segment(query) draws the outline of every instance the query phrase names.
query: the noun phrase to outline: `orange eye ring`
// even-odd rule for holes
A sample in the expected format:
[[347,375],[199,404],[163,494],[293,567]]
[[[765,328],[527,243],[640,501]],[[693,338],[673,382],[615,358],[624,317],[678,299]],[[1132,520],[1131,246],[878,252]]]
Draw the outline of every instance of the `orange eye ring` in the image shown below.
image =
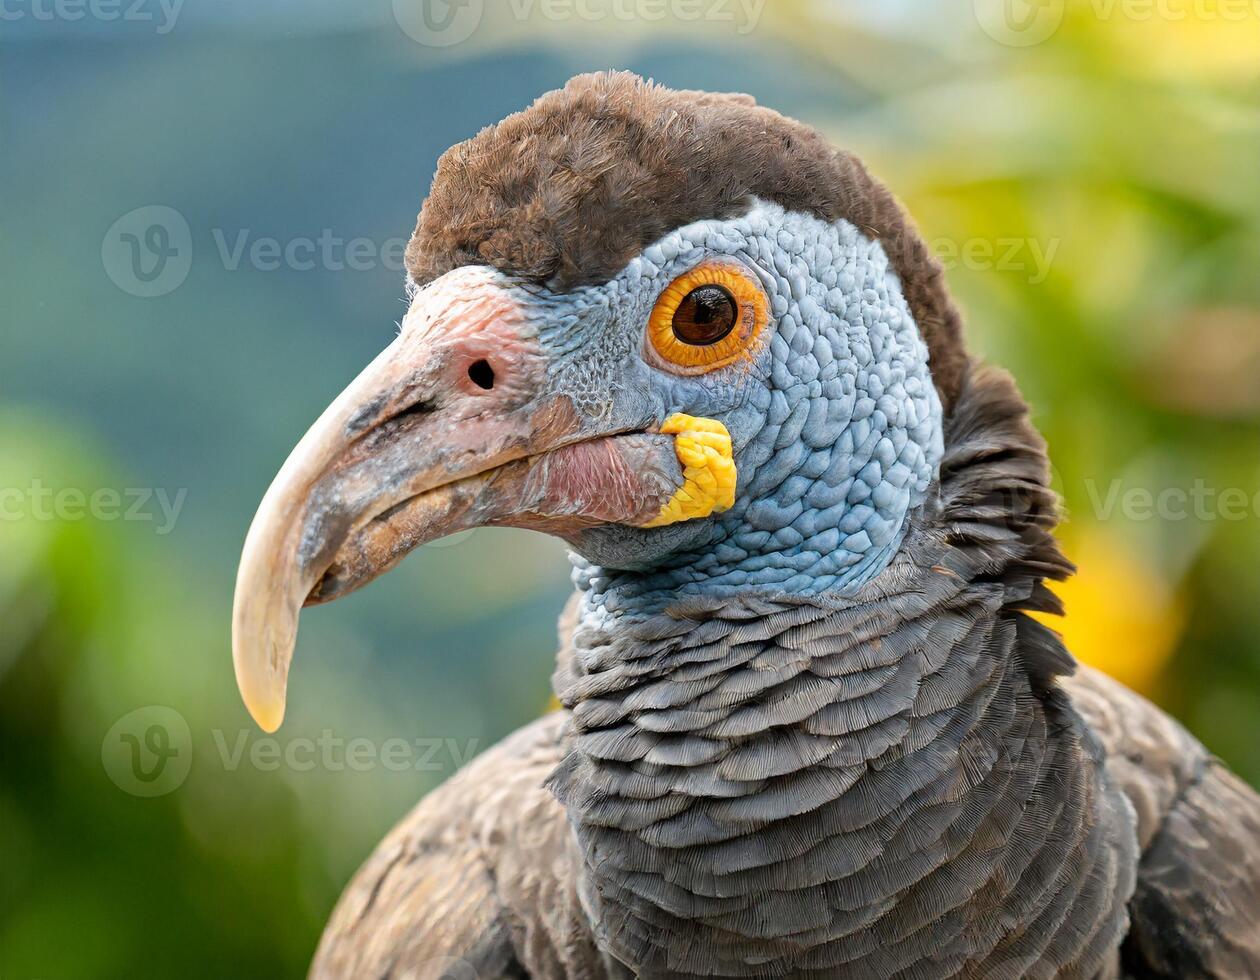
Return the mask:
[[[702,374],[754,356],[757,341],[768,318],[768,303],[764,292],[752,273],[736,260],[714,260],[704,261],[675,278],[660,294],[649,317],[647,337],[657,362],[677,374]],[[729,304],[734,306],[733,323],[726,329],[711,323],[708,318],[730,315]]]

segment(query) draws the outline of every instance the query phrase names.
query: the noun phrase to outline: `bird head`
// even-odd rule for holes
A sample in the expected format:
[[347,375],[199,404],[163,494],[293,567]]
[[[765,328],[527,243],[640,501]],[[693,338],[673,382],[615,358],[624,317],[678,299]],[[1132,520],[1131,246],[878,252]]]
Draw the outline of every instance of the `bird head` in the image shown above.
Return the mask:
[[890,564],[912,515],[934,484],[943,452],[943,423],[967,370],[958,319],[935,262],[893,198],[858,162],[810,129],[739,96],[672,91],[621,72],[580,77],[444,154],[406,254],[412,298],[397,338],[340,394],[299,443],[266,493],[246,539],[235,592],[233,643],[238,684],[251,714],[269,732],[279,726],[300,608],[358,589],[422,543],[475,526],[518,526],[561,536],[584,568],[619,581],[645,601],[757,591],[809,596],[857,589]]

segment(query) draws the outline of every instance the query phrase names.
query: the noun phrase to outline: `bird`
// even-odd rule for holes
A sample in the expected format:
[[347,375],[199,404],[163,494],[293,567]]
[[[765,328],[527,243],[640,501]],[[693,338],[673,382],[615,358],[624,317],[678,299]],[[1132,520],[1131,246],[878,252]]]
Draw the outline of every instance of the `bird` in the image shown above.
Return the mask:
[[573,594],[561,618],[553,685],[560,707],[485,751],[422,799],[366,861],[338,901],[312,961],[312,977],[585,978],[1260,978],[1260,797],[1170,716],[1103,674],[1077,664],[1042,615],[1064,611],[1051,586],[1074,572],[1054,536],[1059,513],[1044,442],[1012,377],[971,354],[941,267],[897,199],[849,151],[747,96],[672,89],[624,71],[580,75],[443,154],[406,251],[410,299],[398,336],[331,404],[297,445],[264,496],[245,539],[233,606],[233,657],[242,700],[263,730],[280,726],[301,608],[357,590],[427,541],[471,527],[514,526],[558,536],[570,547]]

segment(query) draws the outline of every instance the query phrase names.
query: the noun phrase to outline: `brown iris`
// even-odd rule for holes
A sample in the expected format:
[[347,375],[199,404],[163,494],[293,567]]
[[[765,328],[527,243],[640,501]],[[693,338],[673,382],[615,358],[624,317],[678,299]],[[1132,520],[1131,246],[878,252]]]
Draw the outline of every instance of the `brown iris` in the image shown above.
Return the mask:
[[700,346],[713,344],[721,340],[734,328],[737,318],[736,301],[727,289],[717,284],[707,284],[694,289],[686,295],[673,314],[672,327],[674,335],[684,343]]
[[757,342],[768,315],[766,296],[757,280],[741,262],[728,259],[709,259],[679,275],[660,294],[648,319],[647,338],[657,363],[676,373],[699,374],[754,356],[758,347]]

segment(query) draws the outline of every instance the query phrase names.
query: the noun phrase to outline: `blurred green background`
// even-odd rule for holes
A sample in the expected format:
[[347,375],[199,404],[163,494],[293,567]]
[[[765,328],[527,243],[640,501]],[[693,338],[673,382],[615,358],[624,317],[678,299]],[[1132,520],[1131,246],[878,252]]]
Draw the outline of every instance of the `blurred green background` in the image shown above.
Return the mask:
[[391,824],[465,757],[546,709],[555,617],[569,589],[562,547],[518,531],[481,531],[426,547],[362,594],[305,615],[285,728],[270,745],[251,725],[234,691],[228,636],[235,558],[254,507],[288,450],[331,397],[390,339],[404,307],[399,253],[441,151],[579,71],[624,66],[674,86],[740,91],[818,126],[865,158],[905,201],[948,267],[977,350],[1016,373],[1050,442],[1068,518],[1061,533],[1082,574],[1064,587],[1074,650],[1162,703],[1254,784],[1260,780],[1260,15],[1254,3],[1166,0],[825,3],[805,0],[558,0],[298,2],[6,0],[0,21],[0,273],[3,277],[0,360],[0,977],[300,976],[341,886]]

